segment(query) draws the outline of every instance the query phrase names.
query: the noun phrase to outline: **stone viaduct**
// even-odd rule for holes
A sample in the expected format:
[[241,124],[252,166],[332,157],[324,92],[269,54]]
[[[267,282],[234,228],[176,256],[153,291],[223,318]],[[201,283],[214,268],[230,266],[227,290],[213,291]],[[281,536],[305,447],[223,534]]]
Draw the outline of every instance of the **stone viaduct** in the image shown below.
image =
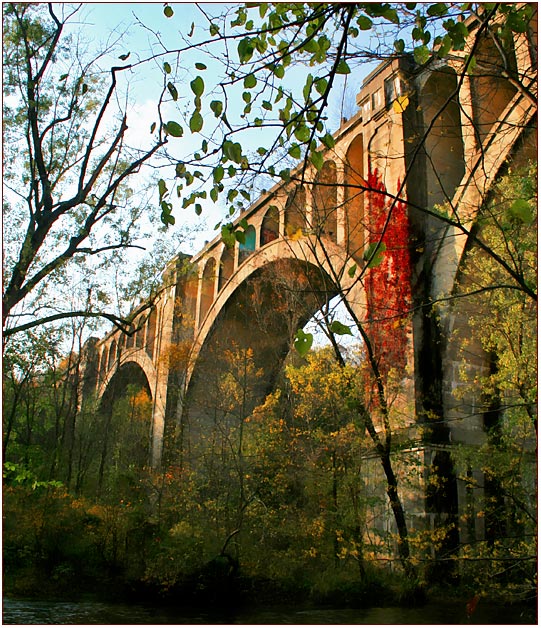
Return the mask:
[[[366,300],[363,285],[363,255],[370,240],[370,223],[363,186],[369,173],[378,170],[391,196],[401,184],[400,197],[407,202],[411,233],[413,313],[407,361],[411,382],[412,426],[435,409],[446,419],[454,406],[451,393],[456,375],[447,341],[460,323],[450,304],[441,306],[436,317],[429,302],[452,294],[468,236],[430,213],[436,204],[451,203],[465,227],[471,226],[496,177],[507,164],[536,155],[535,133],[536,101],[532,96],[537,84],[535,52],[525,35],[515,36],[513,60],[526,89],[520,89],[502,73],[498,54],[489,40],[482,41],[477,51],[477,69],[462,76],[459,61],[436,61],[420,68],[408,58],[397,58],[380,64],[365,80],[357,97],[358,113],[338,128],[333,149],[325,150],[323,168],[294,173],[291,182],[278,184],[258,198],[236,221],[247,220],[245,243],[229,249],[218,236],[190,259],[181,256],[170,263],[163,276],[165,289],[135,335],[127,336],[115,330],[92,344],[86,371],[91,374],[87,390],[102,398],[122,373],[128,381],[143,381],[152,397],[151,460],[156,467],[162,463],[164,436],[183,422],[193,440],[199,434],[195,418],[206,414],[205,402],[210,385],[204,365],[227,370],[223,354],[234,347],[251,348],[259,375],[246,407],[247,414],[271,389],[292,343],[294,333],[337,294],[343,294],[360,320],[365,318]],[[479,439],[480,424],[474,417],[449,426],[442,440]],[[437,388],[438,402],[432,401]]]

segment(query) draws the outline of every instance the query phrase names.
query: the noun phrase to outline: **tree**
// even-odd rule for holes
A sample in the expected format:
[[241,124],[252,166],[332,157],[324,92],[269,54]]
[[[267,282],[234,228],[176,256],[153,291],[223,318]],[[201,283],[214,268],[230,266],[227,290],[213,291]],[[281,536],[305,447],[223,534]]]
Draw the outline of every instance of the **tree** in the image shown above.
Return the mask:
[[[461,376],[454,393],[456,419],[466,430],[471,422],[484,436],[477,448],[464,443],[453,453],[459,476],[469,494],[468,526],[463,539],[463,556],[470,564],[480,591],[489,586],[499,587],[511,584],[517,596],[529,598],[534,588],[537,516],[536,511],[537,493],[534,478],[535,459],[537,452],[537,304],[523,291],[508,282],[508,277],[499,264],[481,248],[472,245],[463,259],[459,281],[462,296],[452,304],[458,322],[451,346],[452,357],[461,363]],[[508,170],[499,180],[482,210],[479,222],[479,237],[522,275],[531,288],[536,288],[537,190],[537,164],[525,163]],[[478,520],[484,523],[484,535],[479,534]],[[482,570],[475,569],[477,561],[488,567]]]
[[[102,317],[129,330],[131,320],[107,310],[100,301],[101,287],[96,280],[96,269],[100,277],[110,259],[135,246],[136,227],[146,209],[127,184],[167,143],[166,131],[160,127],[146,149],[139,150],[127,144],[128,115],[123,111],[121,77],[132,66],[125,62],[127,55],[120,55],[121,64],[111,67],[105,79],[99,66],[99,55],[88,62],[81,43],[63,32],[78,10],[64,5],[60,10],[52,5],[5,4],[3,8],[4,30],[4,121],[5,171],[4,226],[7,237],[4,242],[3,338],[41,324],[71,317]],[[79,297],[79,303],[73,303],[74,289],[64,304],[50,296],[54,285],[66,280],[70,273],[83,281],[88,277],[88,291]]]

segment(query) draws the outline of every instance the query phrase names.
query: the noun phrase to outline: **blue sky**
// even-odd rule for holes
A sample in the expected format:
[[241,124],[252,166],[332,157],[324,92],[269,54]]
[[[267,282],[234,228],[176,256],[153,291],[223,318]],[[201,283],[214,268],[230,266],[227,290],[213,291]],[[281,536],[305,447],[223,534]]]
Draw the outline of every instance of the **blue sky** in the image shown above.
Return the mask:
[[[208,38],[208,22],[195,3],[170,3],[174,10],[174,17],[168,18],[163,14],[164,3],[160,2],[130,3],[84,3],[73,26],[93,48],[99,49],[116,40],[122,34],[122,43],[117,45],[111,54],[103,58],[102,66],[105,70],[112,65],[134,62],[148,57],[158,50],[182,48],[184,44],[181,37],[181,31],[185,36],[190,30],[191,24],[195,22],[195,30],[190,42]],[[176,84],[180,97],[177,104],[171,103],[166,106],[166,119],[178,120],[185,128],[184,138],[178,139],[171,138],[168,147],[180,161],[200,148],[202,138],[198,135],[192,135],[183,122],[186,111],[185,107],[189,107],[193,96],[189,87],[189,81],[197,74],[202,74],[208,89],[218,81],[221,66],[213,63],[195,50],[180,55]],[[163,58],[154,61],[140,66],[129,74],[123,73],[123,79],[130,77],[130,105],[128,109],[128,126],[134,143],[149,142],[151,125],[157,121],[156,104],[164,83]],[[203,218],[209,227],[196,237],[192,252],[196,252],[204,243],[217,235],[212,227],[225,216],[226,208],[220,201],[215,204],[208,200],[203,206]],[[178,223],[201,224],[202,220],[194,215],[193,208],[181,210],[177,201],[174,212]],[[236,3],[201,4],[206,12],[219,14],[228,7],[232,9]],[[242,142],[254,140],[253,150],[266,142],[261,132]],[[360,76],[352,74],[349,80],[355,94],[360,86]],[[194,68],[197,61],[204,61],[209,68],[202,73]],[[158,175],[166,180],[174,175],[170,167]],[[336,117],[339,99],[338,93],[331,105]],[[119,60],[119,55],[131,53],[126,61]],[[213,115],[207,110],[208,125],[212,123]],[[304,77],[297,81],[300,85],[304,84]],[[167,59],[173,65],[170,55]],[[239,103],[243,106],[238,92]]]

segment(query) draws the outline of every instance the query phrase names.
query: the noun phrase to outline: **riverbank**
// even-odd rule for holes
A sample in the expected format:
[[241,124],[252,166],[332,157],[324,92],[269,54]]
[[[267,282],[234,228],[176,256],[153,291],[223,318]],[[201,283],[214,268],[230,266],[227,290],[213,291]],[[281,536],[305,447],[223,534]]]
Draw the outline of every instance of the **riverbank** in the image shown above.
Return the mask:
[[42,581],[42,587],[24,591],[8,578],[4,580],[4,624],[52,624],[56,623],[113,624],[117,623],[142,624],[375,624],[514,624],[537,625],[537,604],[535,600],[515,602],[510,600],[470,597],[467,590],[456,587],[413,588],[406,592],[402,584],[387,588],[380,583],[359,583],[324,593],[301,586],[287,588],[279,583],[238,577],[211,582],[200,579],[174,586],[166,590],[140,582],[126,582],[109,577],[98,583],[86,583],[76,579],[71,587],[57,587],[53,581]]

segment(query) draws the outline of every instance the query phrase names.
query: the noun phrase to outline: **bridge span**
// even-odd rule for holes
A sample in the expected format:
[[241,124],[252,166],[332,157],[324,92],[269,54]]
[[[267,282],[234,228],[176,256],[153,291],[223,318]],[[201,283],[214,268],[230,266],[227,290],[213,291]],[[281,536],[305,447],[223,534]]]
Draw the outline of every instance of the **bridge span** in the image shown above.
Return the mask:
[[[434,377],[444,378],[447,342],[458,325],[449,305],[440,309],[437,317],[428,302],[451,295],[457,281],[457,272],[468,242],[468,231],[501,170],[536,155],[536,139],[533,125],[538,108],[531,97],[537,81],[535,52],[525,36],[516,35],[513,57],[520,75],[528,82],[528,91],[521,91],[498,70],[497,53],[486,40],[476,53],[480,70],[461,76],[459,62],[441,61],[418,67],[407,56],[384,62],[366,78],[357,97],[358,113],[335,132],[335,147],[324,151],[324,163],[319,172],[312,167],[275,186],[259,197],[234,223],[244,225],[244,241],[229,248],[219,236],[192,257],[181,256],[170,263],[163,275],[164,289],[153,307],[136,322],[138,329],[131,337],[115,329],[101,339],[92,341],[88,360],[86,393],[102,398],[123,372],[140,380],[152,397],[151,464],[159,468],[164,456],[164,438],[183,427],[183,438],[197,439],[205,420],[210,420],[211,410],[205,407],[212,370],[228,370],[227,351],[249,351],[256,377],[244,409],[248,414],[271,390],[296,333],[318,310],[340,293],[361,321],[366,318],[365,252],[375,238],[368,178],[378,172],[384,189],[392,196],[399,192],[408,212],[409,240],[403,243],[411,253],[411,289],[413,304],[406,358],[412,426],[435,408],[430,398],[435,388],[440,390],[440,409],[445,420],[452,382],[434,382]],[[448,203],[462,227],[443,221],[434,208]],[[463,430],[460,438],[470,438]]]

